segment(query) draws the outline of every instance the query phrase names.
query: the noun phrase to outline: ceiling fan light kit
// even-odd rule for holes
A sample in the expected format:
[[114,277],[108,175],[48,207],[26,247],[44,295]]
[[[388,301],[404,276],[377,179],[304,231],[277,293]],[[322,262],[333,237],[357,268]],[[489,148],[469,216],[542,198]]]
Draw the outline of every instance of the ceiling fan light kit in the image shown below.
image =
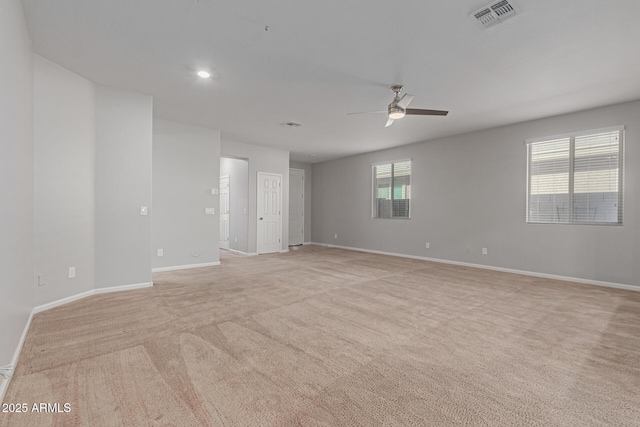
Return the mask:
[[406,115],[405,110],[399,107],[395,106],[390,106],[388,110],[388,116],[390,119],[394,119],[394,120],[403,118]]

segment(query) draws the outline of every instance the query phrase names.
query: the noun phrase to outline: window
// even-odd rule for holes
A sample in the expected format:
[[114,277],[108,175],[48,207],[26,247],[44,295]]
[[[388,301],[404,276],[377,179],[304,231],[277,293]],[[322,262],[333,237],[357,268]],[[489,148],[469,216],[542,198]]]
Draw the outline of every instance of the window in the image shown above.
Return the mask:
[[411,160],[403,160],[390,163],[373,164],[373,201],[372,214],[373,218],[410,218],[411,178]]
[[527,141],[528,162],[527,167],[527,222],[532,223],[622,224],[622,176],[624,127],[613,128],[539,140]]

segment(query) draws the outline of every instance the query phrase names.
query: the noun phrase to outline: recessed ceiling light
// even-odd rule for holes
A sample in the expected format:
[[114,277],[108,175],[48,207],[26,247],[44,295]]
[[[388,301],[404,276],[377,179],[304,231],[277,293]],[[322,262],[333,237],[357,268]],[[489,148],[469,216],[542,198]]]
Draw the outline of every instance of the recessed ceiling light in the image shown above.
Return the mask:
[[210,73],[206,71],[202,70],[197,72],[197,75],[202,78],[208,78],[210,77]]

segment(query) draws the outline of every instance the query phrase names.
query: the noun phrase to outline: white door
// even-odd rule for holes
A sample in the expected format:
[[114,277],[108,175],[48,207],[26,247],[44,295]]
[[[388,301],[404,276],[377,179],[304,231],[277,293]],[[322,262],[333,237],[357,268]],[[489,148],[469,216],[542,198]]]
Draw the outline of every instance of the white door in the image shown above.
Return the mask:
[[262,254],[280,252],[281,244],[281,189],[282,175],[276,174],[258,172],[257,193],[257,209],[258,213],[257,224],[257,250],[258,254]]
[[289,200],[289,245],[302,245],[304,242],[304,170],[298,169],[290,169],[289,180],[289,191],[290,195]]
[[219,193],[220,207],[220,248],[229,249],[229,176],[222,176],[220,179],[220,189]]

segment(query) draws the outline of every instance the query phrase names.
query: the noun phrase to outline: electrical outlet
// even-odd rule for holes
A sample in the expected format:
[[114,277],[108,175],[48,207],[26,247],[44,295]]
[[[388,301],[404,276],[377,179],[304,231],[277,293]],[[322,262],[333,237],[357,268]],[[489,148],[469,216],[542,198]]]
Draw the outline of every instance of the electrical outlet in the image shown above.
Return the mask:
[[238,239],[236,236],[235,238],[235,243],[239,242],[238,241]]
[[336,234],[338,233],[334,234],[334,239],[337,239],[338,238],[338,234]]
[[157,255],[158,257],[162,257],[163,255],[163,249],[158,249],[157,251]]
[[482,248],[482,253],[483,255],[487,255],[488,251],[487,248]]
[[466,254],[471,254],[472,250],[471,246],[466,246],[465,251]]
[[430,247],[430,242],[426,242],[425,247],[425,248],[429,249]]
[[69,275],[68,273],[69,278],[75,278],[76,274],[76,270],[75,267],[70,267],[69,270]]

